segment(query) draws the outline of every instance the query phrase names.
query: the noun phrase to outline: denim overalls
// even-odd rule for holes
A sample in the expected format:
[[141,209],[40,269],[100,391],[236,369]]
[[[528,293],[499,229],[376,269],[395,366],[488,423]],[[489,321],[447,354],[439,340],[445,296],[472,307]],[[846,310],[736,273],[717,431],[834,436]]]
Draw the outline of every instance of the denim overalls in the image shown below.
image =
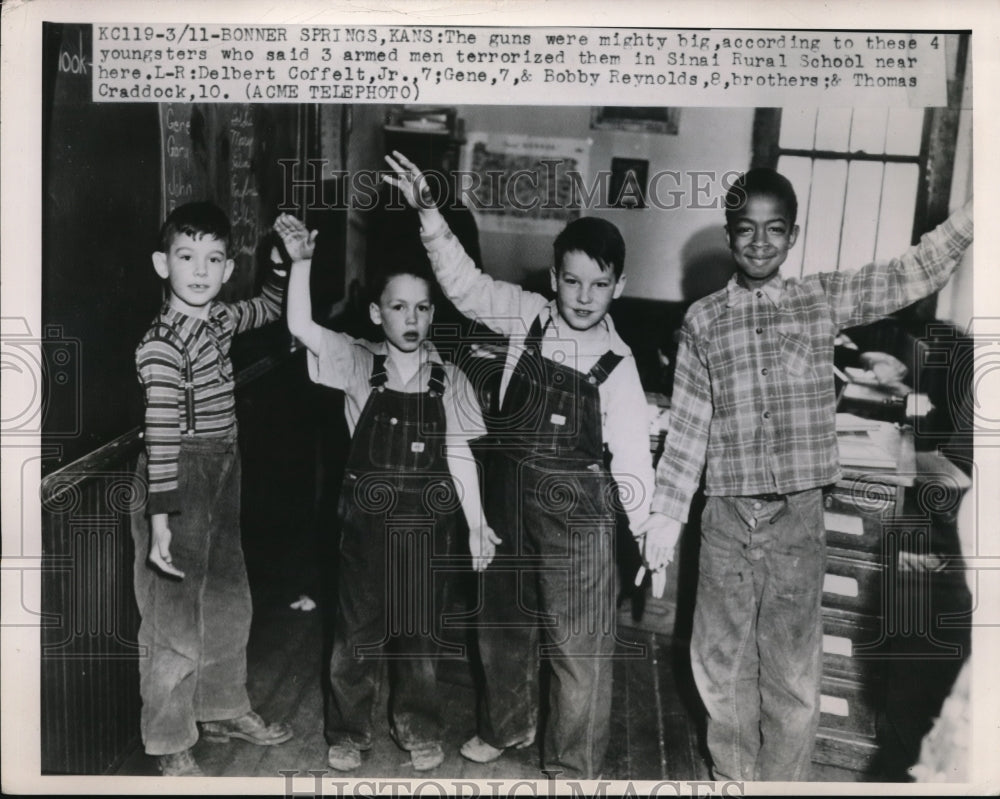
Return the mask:
[[538,657],[547,658],[552,667],[549,715],[543,751],[543,764],[569,778],[593,778],[600,769],[609,737],[614,621],[613,539],[617,502],[616,485],[605,465],[599,387],[623,357],[608,350],[586,375],[541,355],[542,320],[536,319],[529,330],[523,355],[516,364],[502,406],[487,469],[486,511],[492,527],[502,539],[494,561],[483,575],[483,599],[478,638],[486,678],[480,713],[480,738],[499,749],[533,740],[537,719]]
[[326,711],[325,734],[329,745],[351,742],[363,750],[371,746],[372,718],[382,661],[389,660],[391,672],[390,714],[393,737],[407,751],[442,739],[436,685],[436,660],[449,654],[440,636],[440,618],[446,604],[446,558],[452,551],[459,500],[445,458],[444,368],[433,363],[427,392],[408,393],[387,389],[386,355],[376,355],[370,379],[371,392],[361,413],[351,443],[338,511],[341,521],[338,596],[330,670],[331,697]]

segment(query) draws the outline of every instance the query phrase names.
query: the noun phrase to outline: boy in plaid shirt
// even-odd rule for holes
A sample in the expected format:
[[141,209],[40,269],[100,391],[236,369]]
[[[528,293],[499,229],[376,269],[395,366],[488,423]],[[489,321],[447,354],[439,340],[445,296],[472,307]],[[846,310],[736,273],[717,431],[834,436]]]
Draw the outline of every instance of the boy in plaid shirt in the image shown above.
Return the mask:
[[704,467],[707,502],[702,519],[699,582],[691,644],[692,669],[708,714],[707,739],[716,780],[806,780],[819,713],[822,644],[821,604],[826,552],[822,489],[840,479],[835,424],[833,342],[839,330],[872,322],[942,288],[972,239],[971,205],[962,209],[898,258],[853,272],[827,272],[786,280],[778,272],[798,236],[796,195],[788,180],[771,169],[754,169],[740,177],[727,195],[726,232],[737,272],[726,287],[692,305],[684,319],[674,386],[670,427],[658,469],[651,516],[639,530],[646,535],[645,559],[652,570],[662,569],[670,559]]

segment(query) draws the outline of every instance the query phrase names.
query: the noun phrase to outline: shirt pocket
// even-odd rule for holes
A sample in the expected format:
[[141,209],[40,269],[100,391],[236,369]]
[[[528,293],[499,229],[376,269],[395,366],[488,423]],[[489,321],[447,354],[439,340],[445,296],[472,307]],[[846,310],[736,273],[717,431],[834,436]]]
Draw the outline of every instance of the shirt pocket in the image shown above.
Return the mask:
[[780,325],[778,332],[779,346],[782,364],[787,372],[794,376],[802,376],[812,371],[813,353],[809,337],[803,326],[793,323]]

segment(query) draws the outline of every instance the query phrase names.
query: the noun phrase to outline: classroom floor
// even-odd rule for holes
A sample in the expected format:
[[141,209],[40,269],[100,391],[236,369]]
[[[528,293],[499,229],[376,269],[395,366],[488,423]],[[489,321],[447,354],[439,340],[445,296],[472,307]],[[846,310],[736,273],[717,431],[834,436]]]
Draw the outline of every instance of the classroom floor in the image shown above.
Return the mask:
[[[278,747],[260,747],[237,741],[221,745],[198,741],[193,752],[206,776],[233,777],[279,777],[283,771],[301,772],[304,780],[306,770],[327,770],[326,780],[340,776],[326,766],[327,745],[323,737],[323,701],[320,676],[321,664],[322,617],[318,609],[306,613],[280,605],[257,610],[248,651],[249,691],[254,707],[267,719],[282,719],[292,724],[296,738]],[[709,774],[703,750],[702,712],[687,664],[687,648],[657,633],[626,628],[619,630],[621,656],[615,662],[611,741],[602,778],[613,780],[708,780]],[[447,728],[444,742],[445,760],[437,769],[419,774],[413,771],[407,753],[399,749],[390,739],[386,709],[387,689],[383,680],[373,749],[365,754],[362,767],[349,775],[356,778],[493,780],[544,779],[540,771],[537,746],[508,752],[495,762],[483,765],[464,760],[458,752],[461,743],[475,732],[474,692],[466,663],[445,663],[439,673]],[[155,761],[139,749],[124,762],[116,774],[141,776],[156,775]],[[812,779],[826,781],[856,781],[860,774],[816,766]],[[633,646],[638,645],[644,651],[637,657]]]
[[[327,745],[323,737],[323,700],[320,681],[322,620],[319,609],[308,613],[278,606],[257,614],[248,651],[249,691],[254,707],[267,719],[281,718],[291,723],[297,737],[278,747],[257,747],[240,741],[218,746],[200,740],[193,751],[206,776],[248,777],[277,776],[284,770],[325,769]],[[667,639],[654,633],[626,630],[618,633],[626,644],[639,644],[645,652],[615,661],[613,733],[603,776],[608,779],[660,780],[708,779],[708,771],[699,747],[698,710],[690,706],[694,693],[689,674],[673,666],[678,654]],[[374,745],[353,777],[479,779],[541,779],[537,747],[510,751],[493,763],[482,765],[465,760],[458,754],[459,745],[475,732],[475,700],[467,663],[443,663],[440,681],[444,703],[442,716],[447,720],[444,763],[435,770],[417,776],[410,765],[408,754],[393,744],[388,732],[385,681],[380,696]],[[154,759],[137,751],[117,773],[121,775],[155,775]]]

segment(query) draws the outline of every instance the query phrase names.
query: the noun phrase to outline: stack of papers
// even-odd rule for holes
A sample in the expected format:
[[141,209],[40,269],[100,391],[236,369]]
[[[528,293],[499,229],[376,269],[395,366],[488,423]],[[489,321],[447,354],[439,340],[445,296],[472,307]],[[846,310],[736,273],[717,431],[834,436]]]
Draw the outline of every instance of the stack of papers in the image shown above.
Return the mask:
[[847,413],[838,413],[836,417],[836,426],[840,461],[843,466],[882,469],[895,469],[898,463],[899,441],[899,434],[894,425],[890,423],[866,419]]
[[881,424],[877,421],[873,420],[849,413],[841,412],[836,414],[836,430],[838,434],[842,432],[869,432],[877,430]]

